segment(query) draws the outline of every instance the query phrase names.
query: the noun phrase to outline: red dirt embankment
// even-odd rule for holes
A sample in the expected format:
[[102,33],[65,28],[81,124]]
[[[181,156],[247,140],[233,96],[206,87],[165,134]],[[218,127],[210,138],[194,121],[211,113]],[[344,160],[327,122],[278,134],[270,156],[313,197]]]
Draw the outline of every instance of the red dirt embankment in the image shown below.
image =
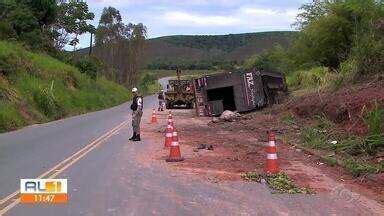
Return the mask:
[[285,107],[294,111],[294,113],[301,117],[310,117],[316,115],[325,115],[334,122],[340,125],[340,127],[349,133],[360,135],[367,134],[367,127],[364,121],[364,117],[365,111],[370,109],[377,104],[381,107],[384,107],[384,81],[377,81],[379,82],[367,83],[362,85],[347,87],[335,92],[328,92],[324,91],[311,93],[292,100],[287,103]]

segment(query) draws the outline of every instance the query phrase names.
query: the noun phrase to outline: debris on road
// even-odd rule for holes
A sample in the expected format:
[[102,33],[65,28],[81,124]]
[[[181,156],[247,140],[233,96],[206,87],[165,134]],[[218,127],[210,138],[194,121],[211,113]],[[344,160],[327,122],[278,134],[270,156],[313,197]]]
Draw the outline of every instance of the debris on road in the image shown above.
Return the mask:
[[295,194],[299,193],[310,194],[314,194],[312,193],[314,192],[307,188],[297,186],[292,179],[289,178],[288,175],[283,172],[280,172],[276,174],[259,174],[255,172],[250,172],[246,173],[241,175],[241,176],[244,180],[249,181],[254,181],[260,183],[264,183],[272,189],[277,193],[284,193]]
[[240,120],[242,119],[242,115],[237,112],[229,111],[230,110],[226,110],[218,117],[213,117],[211,121],[213,123],[227,122],[231,122],[235,121]]
[[227,110],[226,110],[220,115],[219,119],[224,121],[228,121],[231,122],[240,118],[241,116],[241,114]]
[[220,121],[221,120],[217,117],[213,117],[212,121],[210,122],[215,123],[219,123]]
[[209,150],[214,150],[213,145],[203,144],[199,144],[196,149],[197,151],[200,150],[204,149]]

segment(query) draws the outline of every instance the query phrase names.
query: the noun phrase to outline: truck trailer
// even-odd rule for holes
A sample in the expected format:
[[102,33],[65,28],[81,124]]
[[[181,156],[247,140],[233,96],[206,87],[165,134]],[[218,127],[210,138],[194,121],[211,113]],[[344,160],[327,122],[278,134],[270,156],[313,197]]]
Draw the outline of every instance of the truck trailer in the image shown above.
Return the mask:
[[245,71],[241,70],[227,73],[208,75],[195,79],[193,83],[194,85],[196,108],[197,114],[200,116],[216,116],[221,114],[224,110],[228,110],[240,112],[246,112],[267,106],[278,102],[279,95],[283,93],[287,92],[287,88],[284,74],[278,72],[260,71],[255,68],[249,71]]

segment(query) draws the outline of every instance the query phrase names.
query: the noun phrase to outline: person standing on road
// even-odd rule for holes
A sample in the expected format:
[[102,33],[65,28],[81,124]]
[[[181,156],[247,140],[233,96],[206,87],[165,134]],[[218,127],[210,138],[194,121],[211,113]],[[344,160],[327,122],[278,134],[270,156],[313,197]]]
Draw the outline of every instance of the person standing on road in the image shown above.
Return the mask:
[[165,101],[164,90],[161,90],[158,94],[158,98],[159,104],[158,111],[164,111],[164,103]]
[[129,140],[135,141],[139,141],[141,140],[140,135],[140,123],[143,112],[143,98],[142,96],[138,94],[138,90],[135,86],[132,90],[133,96],[131,107],[130,107],[132,111],[132,121],[133,135]]

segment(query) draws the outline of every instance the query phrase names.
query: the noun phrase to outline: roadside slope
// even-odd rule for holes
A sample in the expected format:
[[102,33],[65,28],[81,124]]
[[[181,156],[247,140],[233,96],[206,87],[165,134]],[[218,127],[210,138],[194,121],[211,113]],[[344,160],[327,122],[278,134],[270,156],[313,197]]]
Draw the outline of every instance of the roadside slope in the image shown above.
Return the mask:
[[15,43],[0,41],[0,132],[10,131],[30,124],[41,123],[87,112],[98,110],[116,105],[128,100],[130,94],[124,88],[103,78],[93,80],[73,67],[47,55],[35,53],[27,50]]

